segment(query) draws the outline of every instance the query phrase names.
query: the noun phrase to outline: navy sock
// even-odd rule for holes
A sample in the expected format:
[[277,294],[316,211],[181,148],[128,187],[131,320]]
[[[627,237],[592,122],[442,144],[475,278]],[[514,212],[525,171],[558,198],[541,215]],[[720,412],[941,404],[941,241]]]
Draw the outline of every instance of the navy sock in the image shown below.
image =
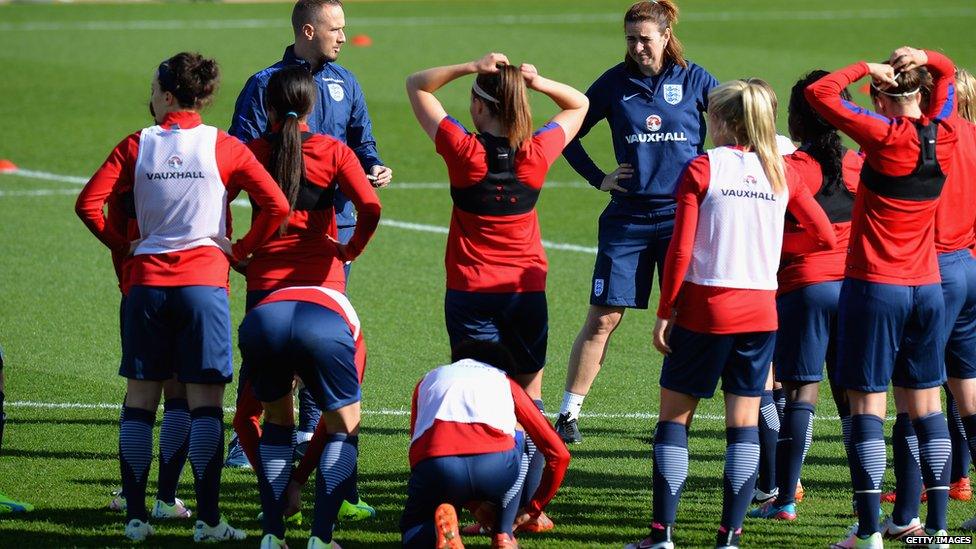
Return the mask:
[[316,479],[315,510],[311,534],[328,543],[332,540],[332,531],[342,502],[355,478],[354,473],[358,456],[358,437],[339,433],[327,435],[326,444],[320,459],[318,473]]
[[785,411],[785,420],[780,435],[780,442],[777,449],[777,485],[780,489],[776,504],[783,505],[794,502],[796,486],[799,480],[803,462],[811,444],[813,433],[814,405],[806,402],[789,402]]
[[925,523],[927,529],[936,530],[947,530],[947,517],[948,495],[952,445],[945,416],[942,412],[937,412],[915,419],[913,423],[917,434],[922,475],[926,485],[927,501],[927,513]]
[[906,525],[919,514],[920,500],[922,489],[922,479],[919,467],[919,442],[912,424],[907,413],[898,413],[892,433],[893,461],[895,478],[896,496],[892,519],[896,525]]
[[286,426],[264,422],[259,446],[260,464],[255,463],[262,508],[262,525],[264,534],[272,534],[281,539],[285,538],[285,527],[283,514],[284,506],[282,496],[290,480],[293,452],[294,426]]
[[965,434],[967,440],[969,452],[972,457],[976,458],[976,414],[967,416],[961,418],[961,422],[964,428]]
[[[523,499],[524,483],[529,467],[530,457],[525,453],[524,448],[521,456],[519,472],[515,481],[503,497],[501,503],[501,510],[497,515],[496,526],[496,531],[509,534],[514,539],[513,526]],[[525,444],[528,444],[528,437],[525,437]]]
[[879,417],[868,414],[852,415],[852,458],[850,465],[852,472],[854,494],[859,521],[857,536],[865,538],[880,530],[879,518],[881,485],[886,465],[886,452],[883,434],[883,420]]
[[675,523],[678,503],[688,475],[689,456],[688,451],[688,432],[684,425],[674,422],[658,422],[655,430],[653,452],[653,522],[663,525],[669,525]]
[[[520,504],[522,506],[528,505],[538,488],[540,484],[545,465],[545,457],[542,453],[537,451],[537,447],[530,437],[526,437],[526,455],[528,459],[528,467],[525,478]],[[544,413],[544,402],[540,399],[534,399],[533,401],[538,409]]]
[[314,432],[321,418],[322,413],[314,399],[310,391],[306,388],[302,388],[299,392],[299,417],[298,430],[303,432],[310,433]]
[[952,444],[952,467],[951,471],[950,482],[954,483],[965,477],[969,477],[969,470],[971,463],[971,456],[969,450],[965,429],[963,425],[956,401],[949,390],[946,388],[946,396],[948,413],[948,417],[950,424],[950,437]]
[[197,512],[198,518],[210,526],[216,526],[220,520],[219,505],[219,494],[223,455],[223,411],[221,407],[200,407],[191,411],[191,425],[188,455],[192,467],[198,507]]
[[125,407],[120,424],[119,453],[123,489],[126,499],[126,508],[127,520],[137,519],[144,522],[149,519],[145,502],[147,479],[152,459],[153,441],[153,427],[155,420],[155,412],[135,408]]
[[760,440],[760,459],[757,485],[760,490],[767,493],[772,493],[776,486],[776,447],[778,442],[780,429],[780,418],[773,395],[773,391],[764,391],[761,398],[760,407],[759,425],[758,429]]
[[174,504],[177,488],[183,468],[187,459],[191,419],[187,399],[169,399],[164,402],[164,412],[159,435],[159,465],[157,499],[171,505]]
[[726,427],[727,445],[724,470],[723,508],[721,526],[730,531],[736,531],[741,528],[747,510],[753,495],[760,458],[759,431],[757,427]]
[[787,405],[786,388],[780,388],[778,389],[773,389],[772,394],[773,398],[781,424],[785,421],[785,410]]

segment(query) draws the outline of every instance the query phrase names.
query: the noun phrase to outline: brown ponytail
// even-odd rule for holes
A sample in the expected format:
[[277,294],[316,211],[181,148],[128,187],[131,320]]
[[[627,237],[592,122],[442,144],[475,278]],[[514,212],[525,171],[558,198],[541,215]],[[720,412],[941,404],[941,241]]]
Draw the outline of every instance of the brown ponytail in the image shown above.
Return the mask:
[[500,120],[510,144],[513,149],[519,148],[525,141],[531,137],[532,129],[532,119],[524,80],[518,67],[510,65],[499,66],[499,72],[494,74],[480,74],[476,80],[476,85],[491,98],[482,97],[476,93],[472,96],[483,102],[487,107],[490,115]]
[[[687,63],[683,54],[683,46],[676,34],[675,27],[678,21],[679,10],[673,0],[659,0],[655,1],[638,1],[629,8],[624,17],[624,23],[637,23],[649,21],[656,23],[661,34],[669,27],[671,30],[671,35],[665,48],[664,55],[664,60],[675,63],[683,68],[687,68]],[[639,71],[636,62],[625,53],[625,63],[627,68],[634,72]]]
[[[268,165],[269,172],[279,185],[288,201],[290,209],[294,209],[305,172],[302,148],[302,139],[299,120],[307,116],[313,107],[316,95],[315,82],[306,68],[297,66],[282,69],[273,74],[268,82],[265,98],[268,110],[274,113],[281,126],[280,131],[271,135],[272,148]],[[289,224],[286,218],[279,230],[279,234],[284,235]]]

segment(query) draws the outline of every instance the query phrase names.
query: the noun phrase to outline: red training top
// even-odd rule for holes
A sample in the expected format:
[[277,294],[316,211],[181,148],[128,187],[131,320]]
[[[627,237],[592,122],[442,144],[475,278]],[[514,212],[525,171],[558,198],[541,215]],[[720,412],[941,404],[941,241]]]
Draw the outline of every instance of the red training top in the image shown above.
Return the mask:
[[[445,259],[448,289],[477,292],[528,292],[545,290],[548,264],[542,245],[536,209],[523,214],[504,216],[478,215],[463,211],[455,206],[452,212]],[[485,149],[474,133],[470,133],[453,117],[447,116],[441,121],[435,137],[436,150],[445,159],[451,187],[464,188],[477,184],[489,173]],[[515,173],[519,181],[534,189],[541,189],[548,169],[559,156],[565,144],[565,133],[558,124],[550,123],[539,130],[518,149],[515,159]]]
[[957,133],[959,141],[952,159],[952,165],[945,182],[936,212],[935,243],[937,253],[947,253],[969,248],[976,249],[976,234],[973,229],[976,224],[976,125],[954,114],[948,120]]
[[[292,286],[324,286],[344,291],[345,287],[343,260],[336,257],[336,248],[331,239],[337,239],[336,219],[332,199],[323,206],[302,205],[301,197],[290,214],[284,236],[277,231],[254,253],[246,271],[248,290],[266,290]],[[346,260],[353,260],[360,254],[374,233],[379,222],[381,205],[353,150],[337,139],[321,134],[313,134],[303,141],[302,148],[307,184],[313,193],[321,193],[326,189],[329,195],[337,188],[354,203],[357,213],[355,232],[346,247]],[[263,165],[269,166],[272,144],[264,137],[251,141],[247,145]],[[301,131],[308,132],[307,124],[300,124]],[[255,209],[252,216],[260,215]]]
[[[781,295],[810,285],[843,279],[850,236],[851,221],[831,224],[838,244],[833,249],[795,254],[784,251],[778,276],[779,287],[776,295]],[[815,159],[805,152],[798,151],[783,158],[785,161],[814,196],[820,191],[823,181],[823,176],[820,165]],[[842,160],[842,176],[846,187],[852,193],[857,193],[862,165],[864,160],[861,154],[848,150]],[[786,233],[801,239],[809,239],[804,228],[794,221],[787,219],[785,229]]]
[[[856,197],[851,232],[851,244],[846,267],[846,276],[872,282],[905,285],[937,284],[941,280],[934,246],[935,216],[938,199],[900,199],[878,194],[862,185]],[[919,138],[914,119],[906,117],[888,118],[841,99],[840,92],[850,84],[869,74],[867,63],[859,62],[828,75],[807,87],[804,94],[812,107],[828,121],[860,145],[865,155],[865,162],[878,173],[897,177],[911,174],[915,170],[920,154]],[[953,102],[938,81],[953,77],[955,69],[951,61],[937,52],[927,51],[929,62],[928,67],[937,83],[928,108],[917,121],[924,125],[937,124],[936,155],[944,174],[949,174],[958,139],[953,127],[944,121],[954,109]]]
[[[127,240],[131,241],[139,239],[138,226],[134,218],[130,218],[126,212],[120,196],[116,195],[111,195],[106,203],[105,214],[105,224],[119,234],[126,235]],[[117,276],[119,288],[122,293],[126,295],[128,287],[125,282],[127,270],[131,265],[131,256],[127,254],[128,250],[111,250],[111,256],[114,270]]]
[[[245,258],[270,235],[287,215],[288,205],[278,186],[245,146],[225,132],[218,131],[215,156],[221,179],[225,185],[229,196],[245,190],[263,210],[247,234],[233,245],[232,250],[235,260]],[[76,212],[93,234],[115,253],[128,255],[131,242],[127,235],[119,232],[120,225],[113,226],[107,223],[103,212],[104,205],[114,197],[122,197],[133,191],[136,164],[139,152],[140,132],[135,132],[120,142],[82,190],[76,202]],[[201,246],[176,252],[132,256],[128,259],[123,279],[123,292],[133,285],[168,286],[184,286],[195,285],[228,287],[229,258],[221,249],[213,246]],[[167,113],[160,126],[166,127],[176,125],[184,129],[195,128],[202,123],[199,113],[188,111]]]
[[[678,183],[676,194],[677,204],[674,232],[667,252],[657,318],[670,319],[674,313],[676,324],[694,332],[713,334],[727,334],[772,331],[779,329],[775,302],[776,290],[722,287],[696,284],[685,280],[694,256],[714,257],[714,250],[696,250],[695,245],[701,204],[708,194],[711,175],[711,164],[708,154],[695,158],[687,167]],[[829,220],[806,187],[787,164],[785,169],[789,198],[785,208],[811,233],[811,237],[784,234],[782,248],[800,250],[832,248],[836,242]],[[731,252],[737,257],[748,262],[750,254],[756,253],[757,249],[751,248]],[[780,250],[772,250],[776,258],[780,256]]]

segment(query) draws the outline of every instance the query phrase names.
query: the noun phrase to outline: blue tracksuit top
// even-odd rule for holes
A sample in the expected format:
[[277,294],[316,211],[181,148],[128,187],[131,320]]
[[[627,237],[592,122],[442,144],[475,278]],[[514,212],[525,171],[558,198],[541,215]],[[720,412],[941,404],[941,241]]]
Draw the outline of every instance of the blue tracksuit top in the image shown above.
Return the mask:
[[[354,150],[365,171],[376,165],[382,165],[372,133],[371,122],[361,87],[352,73],[347,69],[335,63],[326,63],[316,72],[312,73],[319,92],[314,106],[307,120],[310,132],[330,135],[342,141]],[[264,134],[269,129],[264,104],[264,93],[271,75],[285,67],[296,65],[310,66],[306,61],[295,56],[292,46],[288,46],[281,61],[255,74],[249,78],[237,100],[229,133],[244,142],[250,141]],[[335,204],[338,227],[355,226],[354,206],[349,199],[336,189]]]
[[586,92],[590,105],[578,135],[565,149],[563,153],[570,165],[594,187],[599,187],[606,174],[589,157],[579,140],[601,119],[608,120],[617,163],[631,163],[635,173],[628,179],[621,179],[618,183],[627,193],[611,192],[615,197],[646,203],[652,207],[673,204],[675,187],[684,168],[691,160],[702,153],[706,129],[703,113],[707,110],[707,94],[719,82],[703,68],[689,61],[686,69],[672,62],[658,75],[650,77],[630,72],[622,62],[608,70],[595,81]]

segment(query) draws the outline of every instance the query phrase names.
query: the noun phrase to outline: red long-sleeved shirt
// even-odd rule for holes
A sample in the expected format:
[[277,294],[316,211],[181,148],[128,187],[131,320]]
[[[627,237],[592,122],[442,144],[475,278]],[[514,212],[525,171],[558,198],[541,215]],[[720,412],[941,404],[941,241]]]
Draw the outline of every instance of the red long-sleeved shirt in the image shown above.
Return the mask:
[[[273,233],[288,214],[288,204],[277,185],[249,150],[236,139],[220,130],[217,137],[215,154],[220,176],[230,195],[245,190],[263,210],[247,234],[233,245],[232,250],[235,259],[239,260],[245,258]],[[120,231],[121,225],[107,223],[103,211],[104,204],[133,190],[136,163],[138,158],[140,133],[136,132],[120,142],[82,190],[76,202],[76,212],[92,233],[114,253],[128,255],[131,239]],[[229,258],[220,249],[212,246],[202,246],[177,252],[133,256],[124,261],[123,292],[133,285],[168,286],[198,285],[228,287]],[[188,111],[167,113],[160,125],[167,126],[177,124],[180,128],[191,129],[202,123],[199,113]]]
[[[846,276],[873,282],[904,285],[919,285],[939,283],[940,277],[935,249],[935,215],[938,199],[898,199],[880,195],[861,185],[855,201]],[[896,177],[911,174],[916,168],[920,152],[919,138],[914,119],[906,117],[888,118],[861,108],[841,98],[840,92],[850,84],[869,74],[867,63],[860,62],[828,75],[807,87],[804,94],[812,107],[828,121],[859,144],[866,157],[865,162],[878,173]],[[928,68],[936,80],[929,107],[918,121],[924,125],[937,124],[936,157],[945,174],[951,174],[951,161],[958,139],[953,127],[944,121],[955,108],[944,79],[951,78],[955,70],[951,61],[937,52],[928,51]]]
[[[843,280],[845,272],[845,264],[850,237],[851,221],[831,224],[837,240],[836,246],[828,250],[799,253],[793,253],[785,247],[782,256],[778,279],[779,287],[776,294],[781,295],[816,283]],[[783,159],[807,187],[813,196],[820,191],[823,181],[823,174],[819,163],[805,152],[797,151]],[[842,160],[842,175],[846,188],[855,195],[859,185],[860,173],[863,163],[863,156],[849,149]],[[785,239],[810,239],[802,226],[788,219],[785,226]]]
[[[521,387],[513,381],[509,380],[515,418],[545,457],[545,466],[539,487],[524,510],[533,517],[537,517],[557,492],[562,482],[570,460],[570,455],[565,446],[548,421]],[[411,467],[428,458],[451,455],[469,455],[510,450],[514,447],[514,439],[487,426],[471,423],[437,420],[420,437],[413,441],[409,451]],[[412,399],[410,433],[413,438],[418,415],[418,398],[422,380],[415,388]]]
[[[714,334],[730,334],[778,330],[778,324],[775,301],[776,291],[700,285],[685,281],[693,255],[699,215],[699,206],[706,196],[711,178],[709,157],[704,155],[696,158],[688,166],[679,182],[676,194],[677,204],[674,233],[668,250],[661,285],[661,293],[657,316],[669,320],[676,311],[675,323],[694,332]],[[786,175],[789,197],[787,209],[811,234],[812,238],[784,235],[783,249],[808,250],[812,241],[814,249],[828,249],[836,246],[836,239],[828,219],[807,188],[787,164]],[[740,250],[746,256],[754,250]]]
[[[466,212],[455,206],[452,211],[445,258],[448,289],[475,292],[532,292],[545,290],[548,263],[543,247],[536,208],[523,214],[504,216],[482,215]],[[476,134],[470,133],[454,118],[447,116],[440,123],[435,138],[436,149],[447,165],[450,184],[453,188],[471,187],[481,181],[489,173],[486,152]],[[550,123],[539,130],[521,146],[514,159],[514,171],[519,181],[534,189],[541,189],[550,166],[559,156],[565,144],[565,132],[557,123]]]
[[[247,290],[265,290],[293,286],[325,286],[344,291],[345,279],[342,260],[336,257],[336,248],[329,238],[337,238],[337,231],[335,211],[330,202],[326,209],[316,210],[295,209],[289,217],[286,233],[282,235],[277,231],[256,251],[247,267]],[[375,232],[380,218],[381,204],[354,152],[345,144],[329,136],[315,134],[304,140],[302,147],[306,178],[309,185],[324,189],[338,189],[355,204],[357,215],[355,231],[346,248],[347,261],[358,257]],[[260,138],[248,143],[256,158],[265,165],[269,164],[272,146],[268,140]],[[303,123],[300,130],[308,131]]]
[[973,228],[976,223],[976,125],[954,114],[949,120],[956,131],[959,140],[955,152],[952,157],[952,166],[947,176],[936,212],[935,233],[935,244],[937,253],[946,253],[968,248],[976,248],[976,233]]

